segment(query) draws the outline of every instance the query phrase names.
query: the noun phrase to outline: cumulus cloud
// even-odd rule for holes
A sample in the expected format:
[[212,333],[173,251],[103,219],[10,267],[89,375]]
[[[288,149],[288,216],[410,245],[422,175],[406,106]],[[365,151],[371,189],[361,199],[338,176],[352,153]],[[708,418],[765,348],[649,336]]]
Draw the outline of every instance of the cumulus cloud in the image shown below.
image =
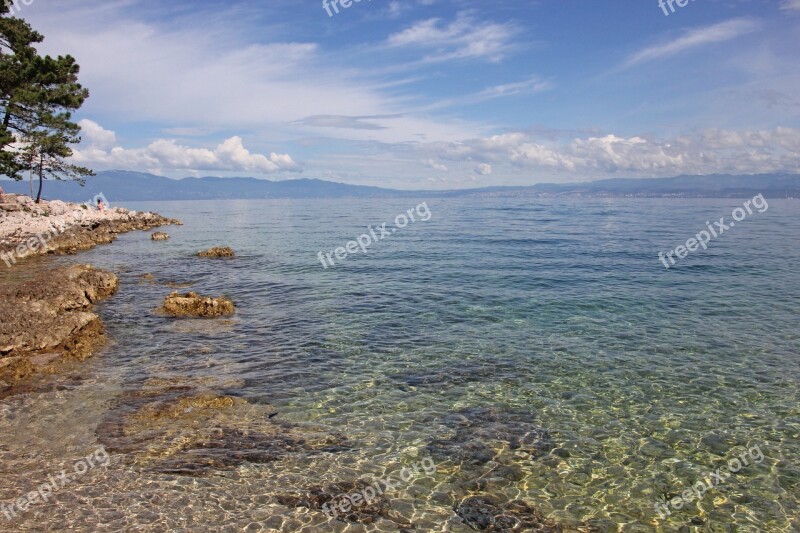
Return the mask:
[[493,169],[491,165],[486,163],[482,163],[478,165],[478,166],[475,170],[476,173],[482,176],[487,176],[492,174]]
[[134,170],[199,172],[203,171],[248,172],[260,174],[271,174],[281,172],[299,172],[302,168],[287,154],[270,153],[266,155],[249,151],[244,145],[241,137],[235,136],[224,141],[213,149],[188,147],[180,144],[175,139],[157,139],[144,148],[129,149],[114,145],[116,139],[114,132],[106,130],[92,120],[82,120],[81,125],[84,130],[84,141],[74,152],[74,163],[102,169],[121,168]]
[[482,176],[497,173],[498,167],[541,170],[573,175],[604,177],[613,175],[651,177],[685,174],[733,173],[750,174],[778,172],[783,173],[797,173],[800,166],[800,129],[778,127],[770,130],[738,131],[719,129],[707,129],[695,134],[666,139],[643,136],[621,136],[613,134],[577,138],[564,142],[537,139],[526,133],[516,132],[453,143],[430,143],[419,146],[419,150],[436,155],[440,159],[467,164],[477,161],[491,162],[479,165],[474,171]]
[[432,159],[428,159],[428,160],[424,162],[425,165],[435,170],[442,172],[448,172],[448,167]]
[[92,120],[85,119],[78,122],[81,129],[81,134],[83,141],[90,145],[103,149],[111,149],[116,143],[116,135],[114,131],[107,130]]

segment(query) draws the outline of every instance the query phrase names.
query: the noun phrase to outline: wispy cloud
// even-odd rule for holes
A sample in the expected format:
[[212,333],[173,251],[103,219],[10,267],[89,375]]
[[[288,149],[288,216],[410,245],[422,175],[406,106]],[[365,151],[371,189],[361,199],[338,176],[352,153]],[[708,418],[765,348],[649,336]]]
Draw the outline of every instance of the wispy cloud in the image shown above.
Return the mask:
[[348,129],[365,130],[382,130],[387,129],[387,126],[373,123],[367,121],[397,118],[402,115],[382,115],[360,116],[324,115],[316,115],[307,117],[303,119],[292,123],[294,125],[317,127]]
[[423,108],[427,111],[442,109],[455,106],[460,106],[477,104],[500,98],[519,96],[532,95],[551,90],[555,87],[555,83],[551,80],[547,80],[537,76],[533,77],[523,81],[491,86],[476,93],[470,94],[464,96],[442,100],[434,103]]
[[552,89],[554,85],[552,81],[543,79],[539,77],[534,77],[523,81],[514,83],[496,85],[488,88],[475,95],[476,101],[483,101],[503,97],[538,93]]
[[455,20],[448,24],[436,18],[421,21],[397,33],[390,35],[387,42],[391,47],[413,47],[434,50],[423,59],[429,62],[446,61],[456,59],[481,59],[499,63],[513,47],[512,40],[520,31],[512,24],[503,24],[491,22],[480,23],[468,15],[459,14]]
[[645,48],[634,54],[623,64],[622,68],[627,68],[654,60],[672,56],[694,48],[709,44],[727,41],[754,31],[758,28],[759,24],[754,20],[746,18],[740,18],[688,31],[682,36],[672,41]]
[[781,5],[781,9],[787,11],[800,11],[800,0],[783,0]]

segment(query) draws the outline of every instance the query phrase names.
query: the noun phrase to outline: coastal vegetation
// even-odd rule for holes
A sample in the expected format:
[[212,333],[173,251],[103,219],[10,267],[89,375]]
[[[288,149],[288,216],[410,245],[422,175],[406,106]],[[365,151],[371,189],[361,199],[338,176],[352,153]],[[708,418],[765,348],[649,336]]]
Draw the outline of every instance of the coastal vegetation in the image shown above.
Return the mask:
[[44,37],[23,20],[12,16],[8,4],[0,4],[0,117],[0,173],[17,181],[22,180],[25,172],[38,178],[39,184],[36,202],[41,202],[43,183],[46,179],[73,180],[83,183],[85,177],[94,175],[93,170],[70,163],[69,159],[73,154],[71,146],[80,142],[80,126],[72,120],[72,113],[82,107],[90,92],[77,81],[80,68],[71,55],[50,56],[40,54],[35,46],[44,41]]

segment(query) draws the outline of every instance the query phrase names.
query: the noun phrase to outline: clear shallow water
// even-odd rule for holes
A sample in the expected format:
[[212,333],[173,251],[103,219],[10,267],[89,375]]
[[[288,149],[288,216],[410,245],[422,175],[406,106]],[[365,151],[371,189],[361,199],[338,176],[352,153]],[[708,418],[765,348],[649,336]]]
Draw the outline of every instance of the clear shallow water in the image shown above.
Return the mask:
[[[768,212],[754,214],[667,272],[657,258],[742,204],[739,200],[616,200],[428,199],[433,219],[417,222],[332,269],[323,269],[316,252],[335,248],[427,199],[372,201],[249,201],[130,204],[184,220],[185,226],[168,228],[172,240],[155,244],[143,233],[123,235],[117,243],[82,254],[78,259],[120,274],[120,294],[98,308],[115,343],[52,388],[0,403],[0,502],[10,502],[98,447],[97,431],[118,397],[159,377],[178,383],[201,381],[215,391],[275,406],[280,420],[348,436],[347,451],[296,455],[268,464],[247,464],[195,478],[148,471],[113,455],[111,466],[95,470],[10,523],[0,516],[0,530],[173,531],[242,531],[397,531],[397,524],[386,519],[367,526],[326,520],[322,513],[279,505],[272,495],[348,479],[391,475],[428,454],[430,443],[453,435],[452,414],[491,406],[498,414],[524,412],[526,421],[548,430],[554,452],[531,458],[499,442],[487,442],[498,454],[487,464],[458,466],[439,456],[438,473],[399,484],[391,495],[393,508],[423,531],[469,531],[452,510],[467,495],[488,494],[525,500],[575,530],[582,522],[604,531],[800,531],[800,438],[798,302],[800,298],[800,203],[771,199]],[[149,272],[160,282],[193,282],[193,291],[231,296],[239,309],[232,321],[172,321],[151,312],[172,289],[138,279]],[[761,447],[765,460],[742,469],[695,504],[660,520],[653,505],[665,495],[673,497],[754,445]],[[239,256],[233,261],[200,261],[191,254],[214,245],[231,245]]]

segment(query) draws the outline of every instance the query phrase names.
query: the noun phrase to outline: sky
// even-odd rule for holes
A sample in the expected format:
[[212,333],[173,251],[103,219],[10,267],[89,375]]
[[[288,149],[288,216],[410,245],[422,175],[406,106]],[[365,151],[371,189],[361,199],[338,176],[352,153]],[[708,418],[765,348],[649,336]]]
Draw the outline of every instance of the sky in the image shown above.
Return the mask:
[[274,180],[311,178],[402,189],[452,189],[551,182],[565,183],[616,177],[653,177],[722,173],[800,173],[800,0],[683,0],[659,5],[659,0],[352,0],[278,0],[252,1],[169,0],[18,0],[18,14],[46,36],[41,52],[73,55],[81,66],[81,81],[92,94],[76,117],[83,129],[81,143],[75,150],[74,161],[98,170],[135,170],[175,178],[206,176],[247,176]]

